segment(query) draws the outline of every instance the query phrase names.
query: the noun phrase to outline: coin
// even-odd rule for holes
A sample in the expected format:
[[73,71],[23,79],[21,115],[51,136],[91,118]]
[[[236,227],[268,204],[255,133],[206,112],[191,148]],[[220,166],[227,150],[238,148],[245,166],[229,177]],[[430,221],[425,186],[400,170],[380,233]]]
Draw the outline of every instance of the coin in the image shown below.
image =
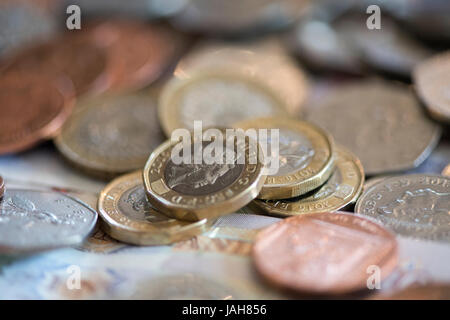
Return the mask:
[[425,239],[450,242],[450,217],[448,213],[450,209],[450,178],[437,175],[433,175],[417,174],[418,175],[408,175],[398,176],[386,179],[368,189],[358,200],[354,211],[376,219],[397,233],[403,236]]
[[431,283],[429,284],[414,284],[407,287],[401,290],[395,292],[391,294],[382,294],[373,298],[380,300],[450,300],[450,286],[445,283]]
[[[234,141],[234,149],[230,150],[226,146],[221,154],[217,154],[216,157],[224,157],[228,154],[232,155],[233,161],[214,162],[208,165],[203,158],[200,164],[190,163],[184,163],[176,164],[172,159],[172,151],[178,144],[169,140],[156,149],[149,158],[144,169],[144,182],[150,203],[161,212],[173,218],[189,221],[195,221],[212,218],[234,212],[243,207],[256,197],[264,183],[263,166],[261,150],[255,151],[259,154],[253,155],[250,149],[250,140],[246,139],[245,143],[241,145]],[[192,154],[199,143],[204,149],[210,145],[206,142],[192,140],[191,149]],[[254,164],[249,161],[254,155],[258,161]],[[229,142],[223,137],[222,141],[218,139],[218,144]],[[225,136],[225,128],[220,131]]]
[[108,56],[109,72],[111,73],[112,81],[109,91],[129,91],[139,89],[153,82],[166,69],[182,46],[183,40],[179,35],[167,29],[157,25],[150,25],[130,20],[118,19],[113,20],[101,20],[87,26],[81,36],[90,37],[96,43],[105,48]]
[[359,157],[367,175],[372,175],[405,170],[418,166],[427,158],[437,143],[441,132],[440,127],[426,118],[415,98],[407,88],[395,83],[376,81],[370,81],[365,83],[351,84],[343,87],[328,96],[309,109],[307,119],[327,130],[334,137],[336,141],[349,149]]
[[23,151],[35,145],[44,139],[51,138],[60,128],[71,112],[74,103],[72,87],[70,81],[60,81],[56,83],[58,79],[45,77],[45,75],[36,75],[24,73],[11,73],[0,76],[0,103],[1,107],[0,128],[0,154]]
[[382,175],[380,176],[376,176],[369,179],[365,181],[363,188],[363,192],[367,191],[368,190],[373,186],[384,180],[388,178],[393,177],[392,175]]
[[307,293],[322,294],[342,294],[367,288],[369,267],[377,266],[381,279],[385,279],[397,265],[398,258],[396,238],[381,226],[367,219],[346,213],[333,213],[325,212],[312,215],[306,215],[287,218],[265,229],[258,234],[252,253],[254,263],[257,270],[266,280],[280,287]]
[[2,176],[0,176],[0,199],[2,199],[4,194],[5,188],[4,180]]
[[27,3],[15,1],[0,1],[0,56],[10,54],[22,47],[29,45],[34,42],[41,41],[47,39],[55,34],[57,29],[57,23],[55,17],[36,7],[35,3],[27,2]]
[[446,166],[442,172],[442,175],[448,177],[450,177],[450,164]]
[[243,42],[205,42],[198,45],[190,51],[188,55],[184,56],[178,64],[174,72],[176,74],[183,74],[184,77],[189,77],[189,75],[201,72],[232,72],[254,80],[264,85],[280,98],[283,102],[286,110],[293,115],[298,116],[300,113],[307,96],[309,89],[307,78],[304,71],[300,67],[290,56],[280,42],[275,39],[269,38],[263,40],[241,43]]
[[243,76],[232,73],[223,72],[215,73],[204,72],[197,74],[193,74],[188,78],[175,77],[165,85],[160,96],[158,108],[160,121],[167,136],[171,135],[172,131],[178,128],[193,129],[194,121],[202,121],[203,127],[229,127],[238,121],[259,117],[283,115],[286,113],[283,102],[270,90],[260,83]]
[[99,214],[103,220],[103,229],[112,237],[121,241],[137,245],[158,245],[167,244],[188,239],[205,231],[210,223],[206,219],[193,223],[180,221],[169,218],[155,210],[147,200],[142,178],[142,171],[138,171],[117,178],[105,187],[101,193],[99,198],[98,205]]
[[[253,129],[278,129],[279,134],[278,159],[279,163],[277,172],[268,176],[262,189],[258,196],[259,199],[282,199],[294,197],[304,194],[316,188],[324,183],[332,174],[334,167],[334,145],[332,137],[321,129],[314,125],[306,122],[293,120],[286,118],[258,118],[237,123],[233,126],[244,130]],[[264,142],[269,147],[266,153],[271,154],[270,145],[271,135],[267,133],[268,140]]]
[[67,160],[87,173],[101,177],[109,177],[142,168],[154,148],[164,141],[164,137],[158,123],[156,105],[152,96],[144,93],[133,93],[125,95],[115,95],[86,99],[78,104],[77,110],[64,126],[61,132],[54,140],[57,148]]
[[32,73],[36,75],[60,76],[61,74],[70,78],[74,85],[77,96],[84,94],[97,94],[106,90],[110,84],[109,76],[107,73],[107,57],[105,51],[91,41],[84,41],[83,39],[66,35],[54,38],[53,40],[33,46],[5,60],[3,68],[5,73],[14,72]]
[[94,228],[97,218],[97,212],[83,203],[75,199],[57,192],[38,191],[7,188],[4,198],[0,203],[0,254],[18,254],[35,252],[68,246],[72,246],[80,244]]
[[313,213],[336,211],[347,206],[355,201],[360,194],[364,183],[364,172],[360,161],[350,152],[339,146],[336,149],[336,168],[326,183],[316,190],[314,190],[307,194],[302,196],[289,199],[267,201],[256,199],[251,204],[253,211],[257,212],[261,210],[272,215],[281,216],[289,216]]
[[434,56],[422,62],[414,69],[413,76],[416,90],[419,96],[426,106],[432,116],[440,120],[445,121],[450,123],[450,98],[449,94],[450,86],[450,51],[448,51]]

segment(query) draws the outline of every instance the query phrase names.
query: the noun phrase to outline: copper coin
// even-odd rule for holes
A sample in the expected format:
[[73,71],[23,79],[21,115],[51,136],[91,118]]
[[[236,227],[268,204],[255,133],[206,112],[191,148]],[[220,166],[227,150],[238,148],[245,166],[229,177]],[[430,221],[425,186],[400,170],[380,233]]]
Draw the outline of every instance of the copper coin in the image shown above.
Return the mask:
[[156,25],[152,25],[126,20],[101,20],[94,22],[88,26],[84,36],[90,37],[97,44],[101,45],[106,49],[108,57],[109,71],[112,78],[111,91],[127,91],[139,89],[149,84],[158,78],[161,74],[168,66],[183,46],[183,38],[168,29]]
[[0,199],[3,198],[4,193],[5,189],[4,181],[2,177],[0,175]]
[[398,258],[396,238],[381,226],[367,219],[347,213],[326,213],[298,216],[286,219],[267,228],[258,234],[253,250],[253,259],[258,272],[272,283],[281,287],[292,290],[315,294],[342,294],[367,288],[368,279],[371,274],[369,267],[378,267],[380,272],[380,279],[384,279],[396,267]]
[[62,74],[70,78],[73,83],[77,96],[88,93],[89,94],[99,93],[104,91],[110,86],[110,80],[107,73],[107,56],[105,50],[94,44],[93,41],[87,41],[79,37],[67,35],[54,39],[53,41],[44,43],[31,47],[12,57],[4,62],[4,69],[5,73],[16,72],[25,72],[40,75],[44,74],[48,75],[57,76]]
[[[73,94],[69,96],[70,81],[66,82],[62,81],[56,82],[58,79],[30,74],[16,73],[9,73],[0,77],[0,104],[1,108],[0,125],[0,154],[22,151],[38,143],[41,139],[50,138],[59,129],[70,114],[74,103]],[[62,84],[68,85],[62,88]]]
[[391,294],[385,294],[377,295],[372,298],[379,300],[450,300],[450,285],[447,283],[432,283],[428,284],[414,284],[403,289],[395,292]]

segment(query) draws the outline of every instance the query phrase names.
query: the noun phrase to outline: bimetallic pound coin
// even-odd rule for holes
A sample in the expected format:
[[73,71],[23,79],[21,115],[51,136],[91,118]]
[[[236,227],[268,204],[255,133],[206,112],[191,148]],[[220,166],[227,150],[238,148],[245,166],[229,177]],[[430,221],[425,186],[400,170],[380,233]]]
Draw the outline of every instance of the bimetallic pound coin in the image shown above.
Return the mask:
[[59,79],[53,78],[49,78],[44,75],[36,75],[24,73],[11,73],[0,76],[0,104],[1,108],[0,125],[0,154],[17,152],[25,150],[35,145],[41,141],[52,137],[61,127],[70,114],[74,105],[73,92],[73,88],[69,80],[56,83]]
[[97,212],[83,203],[75,199],[57,192],[37,191],[17,189],[7,189],[0,204],[0,254],[15,254],[30,253],[62,247],[79,245],[89,234],[93,229],[97,220]]
[[404,236],[417,238],[450,242],[450,178],[437,175],[431,175],[417,174],[392,177],[384,180],[368,189],[358,200],[355,208],[355,212],[375,218],[398,234]]
[[450,164],[446,166],[442,172],[442,175],[448,177],[450,177]]
[[59,76],[64,75],[71,79],[75,88],[76,95],[80,96],[84,94],[97,94],[106,90],[110,85],[111,80],[106,72],[108,65],[107,56],[105,51],[91,41],[87,41],[78,37],[67,35],[58,37],[51,41],[33,46],[13,56],[9,59],[5,60],[3,70],[4,73],[17,72],[30,73],[37,75]]
[[159,127],[157,116],[156,103],[151,95],[142,93],[124,95],[104,96],[84,100],[80,102],[75,112],[66,123],[61,132],[54,140],[57,148],[67,160],[87,173],[101,177],[109,177],[143,168],[151,152],[164,141],[164,136]]
[[[211,143],[191,140],[192,160],[195,155],[194,151],[200,146],[205,150],[210,147],[212,143],[223,146],[221,153],[215,152],[216,154],[212,160],[223,157],[222,161],[207,162],[207,158],[202,158],[200,162],[184,163],[176,164],[172,158],[172,150],[180,144],[169,140],[156,149],[151,155],[144,169],[144,182],[149,200],[160,212],[177,219],[189,221],[198,221],[206,218],[209,219],[234,212],[243,207],[256,197],[263,185],[266,177],[263,173],[264,164],[262,158],[262,152],[255,140],[258,149],[250,148],[250,140],[246,139],[245,143],[241,144],[234,140],[234,149],[230,150],[230,143],[224,138],[221,142],[217,136]],[[221,129],[222,135],[225,136],[225,129]],[[258,161],[250,161],[254,158]]]
[[442,121],[450,122],[450,50],[432,57],[422,62],[414,69],[413,76],[416,90],[419,96],[426,106],[432,116]]
[[117,178],[107,185],[100,195],[98,203],[98,208],[100,216],[103,220],[102,228],[112,237],[123,242],[139,245],[158,245],[167,244],[191,238],[206,231],[210,223],[205,219],[194,223],[175,220],[167,217],[154,209],[147,199],[142,177],[142,171],[138,171]]
[[265,229],[258,234],[252,253],[254,263],[259,273],[270,282],[280,287],[305,293],[320,294],[342,294],[360,290],[367,289],[368,270],[369,266],[378,266],[381,280],[385,279],[397,265],[398,260],[397,245],[395,236],[381,226],[367,219],[346,213],[333,213],[325,212],[312,215],[306,215],[287,218]]
[[367,175],[372,175],[405,170],[417,167],[427,158],[439,140],[441,130],[439,126],[427,118],[414,96],[408,88],[396,83],[376,81],[347,85],[337,90],[309,109],[307,119],[327,130],[334,137],[336,142],[351,150],[361,161]]
[[174,78],[165,85],[161,94],[158,107],[160,121],[165,133],[169,138],[173,130],[181,128],[193,129],[194,121],[202,121],[202,127],[230,127],[238,121],[267,116],[281,116],[286,114],[283,102],[271,90],[257,82],[240,75],[223,72],[218,73],[204,73],[194,74],[187,78]]
[[314,190],[306,195],[294,198],[281,200],[262,200],[256,199],[251,203],[251,207],[255,213],[261,210],[269,214],[279,216],[291,216],[321,212],[327,212],[336,211],[347,206],[352,203],[354,203],[360,194],[364,183],[364,173],[360,160],[350,152],[341,147],[337,147],[336,152],[336,167],[333,173],[326,183],[316,190]]
[[[306,193],[322,185],[332,174],[334,167],[334,145],[332,137],[315,125],[306,122],[293,120],[286,118],[256,118],[256,119],[239,122],[233,126],[244,130],[253,129],[278,129],[279,136],[278,157],[278,168],[277,172],[267,176],[264,186],[258,196],[258,199],[282,199],[295,197]],[[271,145],[271,133],[267,131],[267,141],[259,141],[267,145],[267,154],[272,154]],[[267,166],[272,167],[271,163]]]

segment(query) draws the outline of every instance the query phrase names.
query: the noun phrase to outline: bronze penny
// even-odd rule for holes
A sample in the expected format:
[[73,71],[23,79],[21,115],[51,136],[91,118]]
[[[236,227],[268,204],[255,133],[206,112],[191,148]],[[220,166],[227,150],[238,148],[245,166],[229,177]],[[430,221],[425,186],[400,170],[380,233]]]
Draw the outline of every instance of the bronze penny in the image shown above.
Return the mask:
[[64,75],[68,77],[72,80],[77,95],[99,93],[104,91],[110,86],[110,80],[107,73],[107,57],[104,50],[90,41],[77,37],[67,35],[54,39],[53,41],[44,43],[31,47],[12,57],[4,62],[4,73],[25,72],[40,75],[44,74],[53,76]]
[[82,36],[87,37],[106,49],[108,57],[108,68],[112,78],[111,91],[125,91],[136,90],[145,86],[156,80],[172,61],[183,46],[183,38],[168,29],[161,27],[163,26],[145,24],[128,20],[100,20],[94,22],[86,28],[86,32],[82,33]]
[[[1,108],[0,127],[0,154],[22,151],[36,144],[43,139],[49,138],[56,133],[70,114],[74,103],[73,95],[69,94],[71,88],[69,80],[56,82],[60,79],[48,78],[43,75],[39,75],[16,73],[10,73],[0,77],[0,104]],[[67,84],[64,88],[62,84]]]
[[380,281],[389,275],[396,265],[398,258],[395,236],[381,226],[367,219],[347,213],[333,213],[325,212],[288,218],[267,228],[258,234],[252,253],[255,265],[260,274],[274,284],[287,289],[315,294],[341,294],[361,290],[366,288],[371,268],[379,267]]

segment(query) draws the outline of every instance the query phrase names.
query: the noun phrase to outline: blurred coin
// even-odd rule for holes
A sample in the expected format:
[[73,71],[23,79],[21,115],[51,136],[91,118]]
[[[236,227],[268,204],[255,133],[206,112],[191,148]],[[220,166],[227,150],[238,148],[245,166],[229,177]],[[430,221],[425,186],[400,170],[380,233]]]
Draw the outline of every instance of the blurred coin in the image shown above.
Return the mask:
[[10,53],[22,47],[27,46],[33,43],[47,39],[56,33],[57,20],[43,10],[39,10],[31,1],[26,2],[12,1],[0,1],[0,56]]
[[415,68],[413,76],[414,76],[415,88],[418,94],[430,112],[432,116],[440,120],[450,123],[450,51],[436,55],[431,58],[424,61]]
[[[144,169],[144,181],[150,203],[161,212],[173,218],[189,221],[197,221],[207,218],[212,218],[234,212],[243,207],[256,197],[263,185],[266,177],[262,174],[264,165],[262,161],[262,154],[258,143],[258,154],[252,154],[251,141],[247,138],[244,144],[238,144],[236,140],[232,141],[234,145],[233,151],[226,146],[225,129],[221,129],[223,140],[218,140],[214,143],[221,145],[223,150],[221,154],[216,154],[214,158],[223,158],[221,163],[217,161],[207,164],[211,159],[202,158],[199,164],[194,163],[194,150],[199,147],[204,149],[211,144],[204,141],[192,140],[190,151],[192,152],[192,163],[184,163],[176,164],[172,158],[172,150],[179,144],[169,141],[165,142],[152,153]],[[256,163],[250,163],[251,158],[256,156]]]
[[5,60],[3,67],[5,73],[14,73],[18,71],[38,75],[58,76],[62,74],[70,78],[75,86],[76,95],[99,93],[107,89],[110,84],[110,80],[107,73],[107,57],[105,51],[96,45],[91,41],[86,41],[77,37],[67,35],[56,38],[50,42],[48,42],[31,47]]
[[450,156],[450,143],[442,139],[437,146],[432,152],[428,158],[419,166],[403,173],[408,174],[414,174],[418,173],[429,174],[441,174],[444,169],[449,162]]
[[388,178],[393,177],[392,175],[382,175],[380,176],[376,176],[369,179],[365,181],[363,188],[363,193],[370,189],[373,186]]
[[446,166],[442,172],[442,176],[443,175],[447,177],[450,177],[450,164]]
[[[293,120],[286,118],[256,118],[256,119],[239,122],[233,126],[244,130],[253,129],[279,129],[279,134],[278,159],[279,163],[277,172],[268,176],[267,177],[263,187],[258,195],[258,199],[282,199],[295,197],[306,193],[322,185],[332,174],[334,167],[334,145],[332,137],[321,129],[312,124],[306,122]],[[267,132],[267,141],[259,141],[267,146],[267,155],[275,151],[270,150],[271,144],[271,133]],[[274,166],[269,164],[270,167]]]
[[56,146],[63,156],[73,164],[90,174],[102,177],[108,177],[142,168],[151,152],[165,139],[159,127],[157,116],[156,103],[151,95],[142,93],[125,95],[103,96],[80,101],[76,111],[65,124],[61,132],[55,139]]
[[[23,151],[35,145],[44,139],[51,138],[60,128],[71,112],[74,103],[73,96],[73,87],[68,79],[64,79],[49,78],[44,75],[38,75],[23,73],[11,73],[0,76],[0,104],[1,108],[0,127],[0,154]],[[56,83],[56,80],[61,80]]]
[[165,133],[169,138],[173,130],[181,128],[193,129],[194,121],[202,121],[202,127],[229,127],[238,121],[267,116],[285,115],[284,103],[269,89],[257,82],[236,74],[221,72],[219,73],[208,73],[196,74],[186,79],[174,78],[165,85],[159,99],[158,109],[160,121]]
[[253,258],[256,268],[262,276],[270,282],[280,287],[305,293],[324,294],[342,294],[367,288],[368,268],[375,265],[379,268],[381,279],[385,279],[398,264],[397,245],[394,235],[379,225],[367,219],[350,214],[325,212],[316,214],[291,217],[286,219],[267,228],[258,234],[253,250]]
[[223,1],[219,0],[195,0],[187,2],[187,6],[177,16],[172,19],[174,25],[183,30],[197,31],[210,34],[213,33],[223,33],[227,34],[248,32],[253,30],[264,29],[278,29],[287,25],[293,22],[302,14],[309,3],[307,0],[296,1],[292,0],[236,0]]
[[376,219],[400,235],[417,238],[443,241],[450,242],[450,218],[449,214],[450,208],[450,178],[437,175],[433,175],[417,174],[392,177],[384,180],[368,189],[358,200],[355,209],[356,212],[369,216]]
[[345,72],[358,74],[362,72],[364,68],[360,60],[358,52],[348,41],[343,35],[337,32],[327,22],[316,19],[310,19],[299,23],[286,38],[289,47],[307,63],[314,68]]
[[337,142],[348,148],[360,158],[367,176],[408,169],[419,166],[429,155],[438,142],[441,131],[439,126],[427,119],[413,95],[406,87],[389,82],[369,81],[369,82],[347,85],[336,90],[308,110],[308,119],[330,132]]
[[183,45],[183,40],[180,35],[160,26],[141,23],[130,20],[117,19],[115,20],[102,20],[95,22],[83,29],[84,31],[80,36],[91,37],[95,43],[105,48],[108,56],[109,72],[111,73],[112,81],[110,91],[127,91],[139,89],[149,84],[158,78],[163,71],[167,68]]
[[424,285],[416,284],[412,285],[391,294],[382,294],[374,297],[375,299],[380,300],[450,300],[450,285],[443,283],[433,283],[431,284],[422,284]]
[[256,199],[251,203],[254,213],[263,210],[267,213],[279,216],[289,216],[313,213],[336,211],[356,201],[361,192],[364,181],[364,172],[360,162],[353,154],[341,147],[337,147],[336,152],[336,168],[331,176],[324,185],[306,195],[290,199],[266,201]]
[[107,185],[100,195],[98,203],[99,214],[103,220],[103,227],[110,236],[121,241],[137,245],[158,245],[167,244],[191,238],[206,231],[209,224],[206,219],[193,223],[184,222],[169,218],[155,210],[147,200],[142,177],[142,171],[137,171],[117,178]]
[[180,61],[174,73],[177,76],[188,77],[192,74],[211,71],[220,72],[235,73],[251,79],[264,85],[280,98],[285,103],[285,107],[289,113],[298,116],[307,97],[309,87],[305,73],[296,62],[291,58],[281,42],[274,38],[265,38],[264,40],[248,42],[207,42],[199,45],[192,49],[191,52]]
[[5,189],[5,185],[4,180],[2,176],[0,176],[0,199],[2,199],[4,194]]
[[36,191],[17,189],[7,189],[4,195],[4,199],[0,202],[0,254],[20,254],[41,251],[80,244],[94,228],[97,218],[97,213],[91,208],[77,200],[57,192]]
[[413,67],[431,54],[429,50],[410,36],[391,20],[387,17],[383,17],[382,28],[372,30],[366,27],[367,14],[362,16],[348,16],[339,20],[334,24],[336,32],[345,39],[346,43],[354,47],[354,52],[359,52],[361,58],[366,64],[382,71],[406,77],[410,77]]

